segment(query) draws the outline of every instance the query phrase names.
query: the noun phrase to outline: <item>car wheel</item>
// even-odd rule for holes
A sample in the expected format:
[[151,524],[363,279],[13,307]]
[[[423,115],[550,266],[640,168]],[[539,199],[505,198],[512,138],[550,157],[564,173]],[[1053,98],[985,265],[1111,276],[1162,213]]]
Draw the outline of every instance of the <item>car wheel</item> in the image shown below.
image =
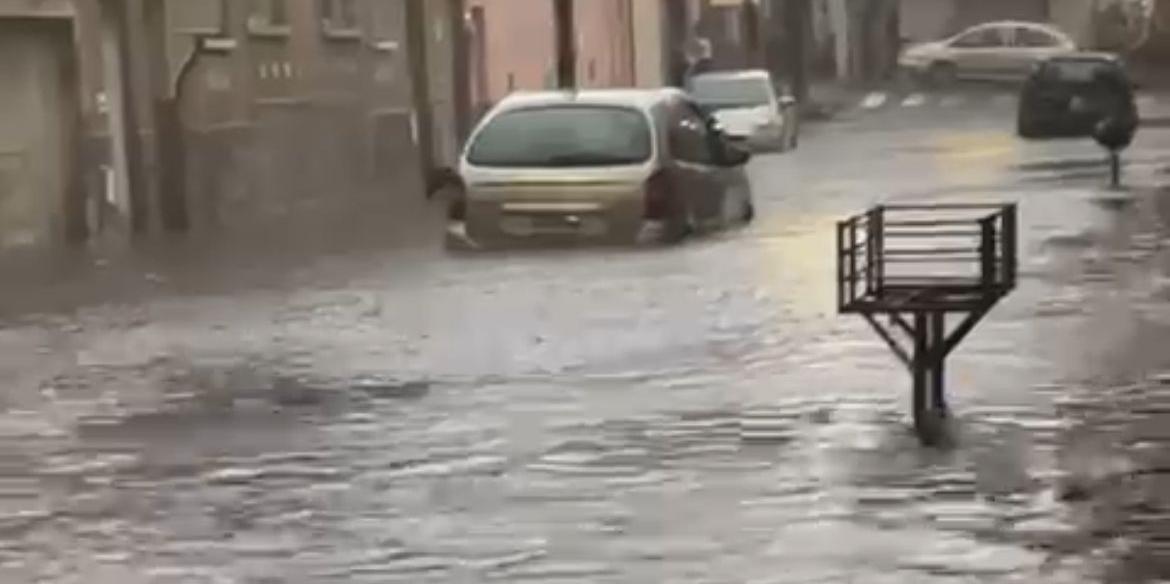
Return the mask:
[[676,243],[681,241],[696,232],[696,223],[693,211],[690,206],[684,202],[680,201],[675,207],[666,223],[663,234],[664,243]]
[[751,198],[749,197],[745,199],[743,207],[743,212],[741,220],[744,225],[752,223],[754,221],[756,213],[754,208],[754,204]]
[[958,76],[957,68],[954,63],[946,62],[938,62],[930,66],[927,75],[928,82],[934,88],[948,88],[954,85]]
[[1028,116],[1020,115],[1017,121],[1017,132],[1018,136],[1027,139],[1037,138],[1042,134],[1040,124],[1039,124]]
[[777,152],[785,152],[791,149],[791,128],[786,123],[778,138],[773,149]]
[[749,223],[754,219],[755,211],[750,190],[739,188],[728,191],[723,197],[722,210],[722,217],[723,227],[728,228]]

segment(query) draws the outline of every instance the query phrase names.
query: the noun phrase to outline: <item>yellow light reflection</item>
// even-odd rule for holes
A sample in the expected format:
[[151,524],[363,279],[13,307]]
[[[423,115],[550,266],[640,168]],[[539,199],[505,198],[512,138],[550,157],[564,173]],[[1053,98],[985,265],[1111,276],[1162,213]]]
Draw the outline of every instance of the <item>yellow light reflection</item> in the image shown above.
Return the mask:
[[1020,157],[1020,142],[1007,132],[997,131],[995,132],[965,132],[946,135],[930,140],[930,151],[936,152],[934,160],[941,174],[948,179],[958,179],[965,183],[979,182],[1000,176],[1007,166]]
[[839,218],[831,214],[794,213],[770,214],[763,225],[765,232],[780,234],[765,241],[763,252],[763,268],[770,284],[777,296],[785,299],[797,317],[815,317],[833,315],[836,310],[836,224]]

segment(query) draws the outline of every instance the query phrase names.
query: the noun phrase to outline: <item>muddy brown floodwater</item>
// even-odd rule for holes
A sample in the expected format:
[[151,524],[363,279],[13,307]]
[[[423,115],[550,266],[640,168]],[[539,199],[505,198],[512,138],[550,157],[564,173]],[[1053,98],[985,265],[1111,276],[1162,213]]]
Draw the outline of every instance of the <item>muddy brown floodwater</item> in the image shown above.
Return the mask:
[[[727,583],[884,582],[1152,582],[1170,577],[1170,352],[1170,276],[1166,272],[1170,195],[1156,189],[1170,137],[1151,132],[1136,145],[1129,194],[1101,192],[1087,144],[1019,144],[1007,131],[1001,102],[958,119],[942,113],[871,114],[811,128],[797,153],[753,161],[760,219],[749,228],[665,249],[433,256],[405,267],[400,253],[364,253],[319,261],[272,285],[194,294],[167,289],[175,275],[159,274],[154,294],[95,299],[68,311],[27,310],[0,328],[0,377],[8,390],[0,427],[0,582],[118,583],[659,582]],[[949,369],[957,441],[950,449],[922,450],[907,428],[909,379],[863,322],[834,315],[833,221],[880,200],[1019,200],[1024,240],[1020,287],[959,350]]]

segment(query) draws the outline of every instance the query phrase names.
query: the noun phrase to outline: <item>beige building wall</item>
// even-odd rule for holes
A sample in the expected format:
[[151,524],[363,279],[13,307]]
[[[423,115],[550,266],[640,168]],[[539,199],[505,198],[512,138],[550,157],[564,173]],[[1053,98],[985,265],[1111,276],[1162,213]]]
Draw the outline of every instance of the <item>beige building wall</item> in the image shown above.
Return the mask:
[[956,15],[955,4],[953,0],[902,0],[900,7],[901,24],[900,29],[902,38],[914,42],[923,42],[935,40],[946,37],[953,32],[951,28]]
[[[470,0],[467,6],[481,8],[484,16],[482,45],[485,51],[485,74],[489,102],[496,102],[515,91],[548,89],[555,86],[555,33],[552,2],[523,0]],[[578,82],[583,87],[620,87],[633,85],[636,81],[635,43],[642,43],[643,30],[635,28],[635,18],[644,7],[636,5],[653,3],[655,0],[586,0],[575,3],[575,22],[577,29]]]
[[1095,0],[1050,0],[1049,9],[1052,22],[1058,27],[1072,36],[1081,47],[1092,48],[1096,41],[1093,29],[1093,15]]
[[645,88],[659,87],[666,84],[667,60],[668,56],[665,51],[666,37],[664,29],[665,23],[665,16],[662,6],[662,0],[632,0],[633,29],[637,32],[633,35],[634,69],[634,85]]
[[471,5],[481,7],[484,14],[484,45],[486,56],[487,100],[495,103],[515,90],[536,90],[548,87],[554,62],[554,39],[552,23],[552,2],[533,2],[510,0],[472,0]]
[[63,18],[29,20],[0,18],[0,249],[45,245],[62,241],[68,221],[79,221],[81,209],[70,204],[75,169],[73,159],[77,149],[75,120],[78,111],[73,42],[70,20]]

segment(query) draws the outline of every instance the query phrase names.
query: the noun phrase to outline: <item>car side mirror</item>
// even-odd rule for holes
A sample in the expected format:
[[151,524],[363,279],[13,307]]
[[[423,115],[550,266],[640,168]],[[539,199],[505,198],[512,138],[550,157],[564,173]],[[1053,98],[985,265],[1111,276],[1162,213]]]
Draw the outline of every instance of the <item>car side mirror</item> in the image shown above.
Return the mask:
[[718,150],[718,162],[723,166],[731,168],[746,165],[750,160],[752,156],[747,150],[736,145],[724,138],[720,137],[720,146]]

